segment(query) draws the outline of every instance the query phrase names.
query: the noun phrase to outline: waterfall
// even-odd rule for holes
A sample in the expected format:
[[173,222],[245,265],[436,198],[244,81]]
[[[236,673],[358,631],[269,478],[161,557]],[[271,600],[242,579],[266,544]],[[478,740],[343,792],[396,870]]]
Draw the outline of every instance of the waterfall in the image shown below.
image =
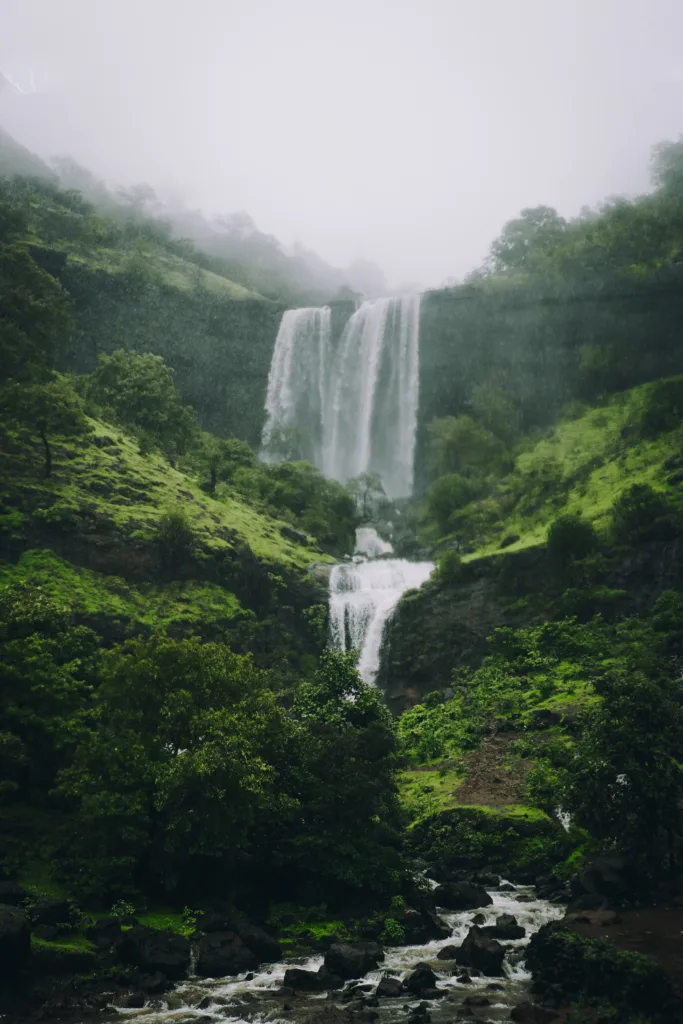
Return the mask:
[[[333,647],[343,650],[355,649],[359,651],[358,670],[364,681],[373,684],[377,674],[384,628],[403,593],[409,589],[419,587],[429,578],[434,565],[427,562],[415,563],[400,559],[381,558],[374,560],[356,559],[353,563],[335,565],[330,576],[330,627]],[[376,543],[370,546],[369,528],[364,528],[357,549],[361,542],[365,547],[372,546],[376,551],[384,543],[375,533]]]
[[364,302],[348,321],[335,351],[332,346],[330,308],[290,310],[283,315],[270,368],[262,449],[266,458],[299,457],[308,459],[330,477],[345,482],[365,472],[378,472],[389,498],[407,497],[412,491],[418,396],[420,295],[409,295]]
[[304,458],[321,468],[322,458],[321,442],[327,404],[327,381],[331,327],[331,311],[329,307],[316,308],[310,307],[286,311],[283,315],[276,341],[269,374],[265,409],[266,419],[262,436],[262,455],[268,461],[276,461],[282,458]]

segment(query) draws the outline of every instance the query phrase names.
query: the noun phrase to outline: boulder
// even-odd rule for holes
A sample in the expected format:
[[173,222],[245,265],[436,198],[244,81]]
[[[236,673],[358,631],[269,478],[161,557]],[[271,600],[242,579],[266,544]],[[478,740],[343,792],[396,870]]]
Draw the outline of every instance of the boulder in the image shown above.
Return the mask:
[[37,902],[31,907],[30,912],[32,922],[36,925],[46,925],[53,926],[69,923],[72,905],[68,900],[56,899],[46,899]]
[[575,895],[579,895],[584,892],[613,898],[624,894],[629,888],[626,876],[626,865],[622,857],[614,855],[598,857],[594,860],[580,872],[577,879],[579,892],[575,892],[575,883],[571,884]]
[[482,886],[472,883],[462,882],[440,884],[434,891],[434,895],[437,905],[453,911],[461,911],[475,909],[482,907],[490,906],[493,902],[492,898]]
[[119,954],[124,961],[150,973],[161,972],[175,981],[185,976],[190,964],[190,942],[184,937],[174,933],[157,930],[137,924],[123,935],[119,948]]
[[403,927],[406,944],[413,945],[425,944],[431,940],[445,938],[450,935],[450,929],[438,916],[434,911],[426,907],[415,908],[407,907],[401,912],[394,915],[395,919]]
[[13,976],[16,970],[24,965],[30,954],[31,944],[29,923],[25,912],[17,907],[6,905],[0,905],[0,978],[9,978]]
[[418,966],[418,967],[405,977],[403,984],[405,989],[415,995],[419,994],[425,990],[436,988],[437,977],[433,970],[427,966]]
[[449,945],[442,947],[437,954],[437,960],[455,960],[458,950],[457,946],[450,944]]
[[121,924],[119,919],[115,917],[105,917],[99,919],[86,930],[86,937],[99,949],[105,949],[117,944],[122,940]]
[[234,932],[263,963],[275,962],[281,958],[281,950],[279,944],[275,938],[262,928],[251,923],[248,919],[237,913],[209,911],[201,915],[198,920],[198,926],[199,930],[206,933],[225,932]]
[[33,935],[37,938],[44,941],[51,942],[57,940],[60,934],[59,928],[57,926],[43,925],[39,925],[33,929]]
[[328,970],[346,980],[363,977],[369,971],[375,969],[384,958],[384,951],[379,944],[373,942],[353,943],[334,943],[326,953],[324,963]]
[[12,906],[17,906],[29,897],[29,892],[16,882],[8,881],[0,881],[0,904]]
[[536,1005],[529,1002],[525,1002],[512,1008],[510,1012],[510,1019],[518,1024],[550,1024],[558,1019],[559,1015],[557,1011],[549,1008]]
[[516,918],[510,914],[502,914],[497,917],[495,925],[482,928],[481,932],[490,938],[494,938],[500,940],[516,940],[524,938],[526,934],[525,928],[519,925]]
[[306,970],[298,968],[290,968],[285,971],[283,983],[285,987],[290,988],[295,991],[299,991],[320,992],[325,990],[327,986],[325,985],[318,972]]
[[129,1009],[133,1009],[143,1008],[145,1004],[145,995],[142,990],[118,995],[113,1001],[113,1005],[118,1008]]
[[220,977],[237,974],[257,968],[260,960],[255,954],[233,930],[223,932],[212,932],[202,937],[197,945],[197,954],[196,973],[204,977]]
[[[344,980],[341,976],[333,972],[324,964],[318,970],[317,974],[323,990],[333,990],[343,988]],[[368,989],[371,990],[372,986]]]
[[140,990],[152,995],[164,993],[173,987],[172,984],[162,972],[157,971],[151,974],[140,974],[138,982]]
[[375,993],[378,998],[396,998],[402,995],[403,989],[401,981],[397,978],[385,975],[380,980]]
[[503,974],[502,967],[505,951],[498,941],[484,934],[482,929],[478,926],[473,926],[458,951],[456,958],[457,962],[464,966],[476,968],[483,974],[487,976],[499,976]]

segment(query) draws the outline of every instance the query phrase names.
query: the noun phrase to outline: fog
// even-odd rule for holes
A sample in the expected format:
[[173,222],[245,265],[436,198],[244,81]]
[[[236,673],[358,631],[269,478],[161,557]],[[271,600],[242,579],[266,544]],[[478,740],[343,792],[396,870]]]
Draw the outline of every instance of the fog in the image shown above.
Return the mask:
[[683,5],[675,0],[299,0],[0,0],[0,67],[24,92],[1,98],[0,121],[18,139],[43,156],[69,154],[107,180],[123,184],[147,181],[164,195],[210,212],[248,210],[262,230],[275,234],[285,245],[300,241],[337,266],[359,257],[378,262],[394,286],[409,280],[429,286],[466,273],[480,262],[504,222],[525,206],[549,203],[567,216],[610,195],[646,191],[650,146],[683,132]]

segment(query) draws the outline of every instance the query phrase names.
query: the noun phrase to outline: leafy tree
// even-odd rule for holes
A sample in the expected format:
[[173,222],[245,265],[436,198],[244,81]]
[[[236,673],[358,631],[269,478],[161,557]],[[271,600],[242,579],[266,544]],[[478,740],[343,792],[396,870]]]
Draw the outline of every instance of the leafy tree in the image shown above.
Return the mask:
[[150,435],[166,455],[172,458],[187,451],[197,435],[196,415],[191,408],[183,404],[173,381],[174,372],[160,356],[118,349],[110,355],[100,355],[97,369],[88,380],[86,392],[88,398],[120,423]]
[[491,245],[490,262],[495,272],[517,271],[533,269],[551,252],[560,245],[567,226],[566,222],[553,208],[545,206],[523,209],[519,217],[508,222],[504,227],[499,238]]
[[549,528],[547,536],[548,549],[552,557],[560,564],[565,564],[571,559],[580,559],[594,551],[598,544],[598,539],[592,524],[582,519],[579,515],[565,514],[555,519]]
[[505,389],[489,382],[482,382],[473,388],[468,404],[473,416],[489,431],[508,445],[520,431],[520,411],[512,395]]
[[44,450],[44,476],[50,478],[52,471],[52,458],[51,439],[56,435],[72,436],[85,433],[90,429],[84,413],[82,401],[67,378],[54,374],[46,381],[39,383],[13,384],[5,388],[1,394],[4,402],[4,415],[39,436]]
[[655,490],[647,484],[635,484],[624,492],[614,501],[611,512],[613,538],[617,543],[633,545],[643,541],[672,538],[677,535],[681,527],[680,516],[675,507],[663,492]]
[[449,416],[433,420],[429,425],[429,462],[432,476],[437,477],[453,473],[468,476],[490,472],[500,466],[505,454],[504,445],[492,433],[468,415]]
[[386,513],[390,505],[389,500],[386,495],[380,474],[375,472],[369,472],[361,474],[348,482],[347,488],[354,500],[358,514],[363,522],[376,522]]
[[428,493],[426,501],[426,515],[436,526],[441,537],[452,531],[452,525],[451,518],[454,512],[465,506],[477,496],[478,490],[476,482],[458,473],[450,473],[436,480],[432,485]]

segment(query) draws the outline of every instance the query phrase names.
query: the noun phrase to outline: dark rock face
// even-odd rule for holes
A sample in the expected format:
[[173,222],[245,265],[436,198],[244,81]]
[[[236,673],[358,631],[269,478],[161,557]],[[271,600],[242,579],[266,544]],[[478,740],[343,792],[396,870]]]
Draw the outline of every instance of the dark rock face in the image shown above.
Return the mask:
[[199,975],[205,977],[219,977],[236,974],[255,969],[259,963],[259,959],[235,932],[227,931],[225,932],[213,932],[202,937],[197,946],[198,957],[196,966],[196,970]]
[[491,905],[493,901],[491,897],[482,886],[473,883],[463,882],[441,884],[435,889],[434,894],[437,904],[450,910],[459,911],[474,909]]
[[455,960],[458,952],[458,947],[454,945],[448,945],[440,949],[437,955],[437,959],[442,960]]
[[378,998],[396,998],[402,995],[403,989],[401,981],[397,978],[386,975],[384,975],[380,980],[375,993]]
[[7,905],[0,905],[0,978],[10,978],[17,969],[24,965],[30,954],[30,931],[29,924],[26,914],[19,908]]
[[30,912],[33,923],[37,925],[44,925],[55,926],[61,924],[67,924],[70,919],[71,905],[69,901],[57,899],[47,899],[38,902],[33,905]]
[[160,931],[140,925],[136,925],[124,934],[120,947],[120,955],[124,961],[151,973],[159,971],[175,981],[185,976],[190,965],[190,942],[182,936],[168,932]]
[[86,934],[89,940],[99,949],[105,949],[120,942],[122,938],[121,925],[119,919],[114,917],[106,917],[98,920],[97,922],[87,929]]
[[516,1006],[510,1011],[510,1019],[518,1024],[549,1024],[558,1019],[559,1014],[554,1010],[533,1004],[529,1001]]
[[395,915],[395,918],[404,930],[406,944],[423,944],[435,939],[447,938],[451,931],[433,910],[423,907],[416,909],[408,907],[399,914]]
[[330,972],[338,975],[345,980],[363,977],[368,971],[375,969],[384,958],[384,953],[382,948],[379,944],[372,942],[352,944],[340,943],[332,945],[325,956],[325,965]]
[[457,962],[465,966],[475,968],[485,975],[490,976],[503,976],[502,965],[505,951],[498,941],[485,935],[480,927],[473,926],[458,951],[456,957]]
[[418,994],[428,989],[432,989],[436,988],[437,977],[433,970],[426,966],[419,966],[404,979],[404,986],[406,990],[414,994]]

